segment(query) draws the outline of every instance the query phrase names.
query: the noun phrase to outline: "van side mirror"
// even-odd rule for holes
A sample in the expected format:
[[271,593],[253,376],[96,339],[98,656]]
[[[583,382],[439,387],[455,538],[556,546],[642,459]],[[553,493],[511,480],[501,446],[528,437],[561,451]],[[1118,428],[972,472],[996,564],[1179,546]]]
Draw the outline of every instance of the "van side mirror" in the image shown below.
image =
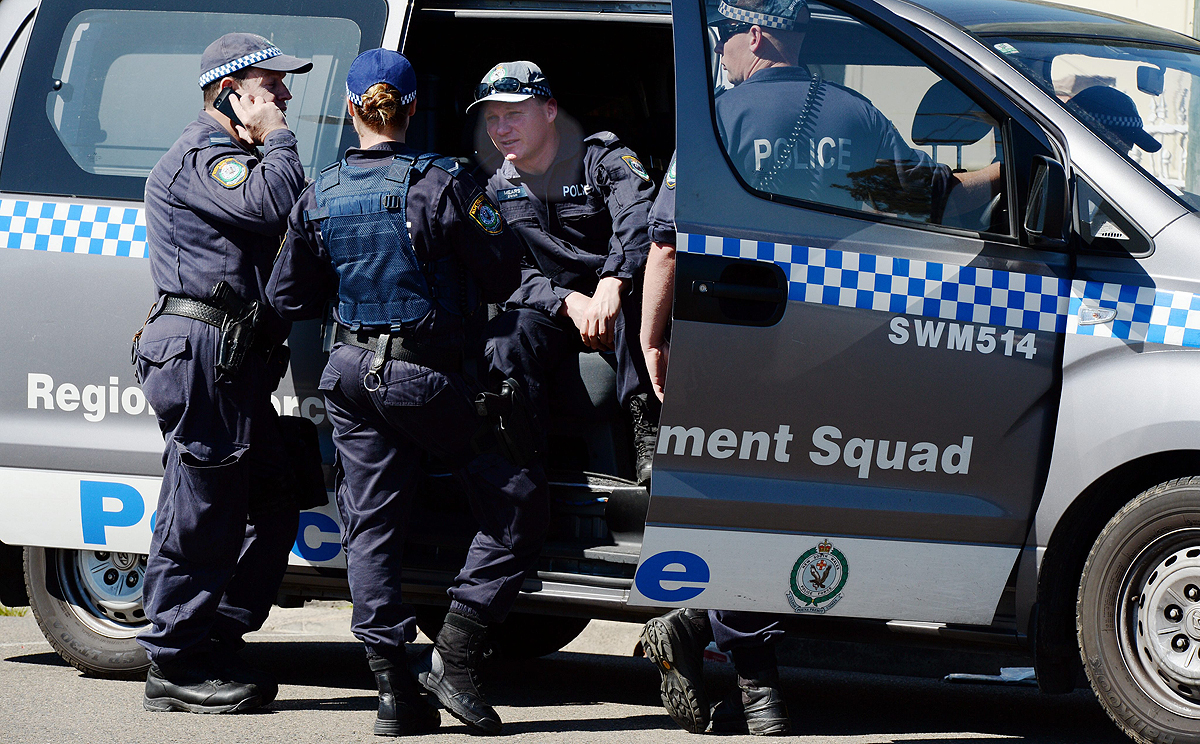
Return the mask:
[[1165,72],[1162,68],[1152,65],[1144,65],[1137,68],[1137,86],[1140,91],[1152,96],[1159,96],[1164,92],[1165,86]]
[[1066,173],[1062,163],[1041,155],[1034,157],[1024,228],[1033,247],[1060,248],[1068,245],[1066,234],[1068,206],[1068,186]]

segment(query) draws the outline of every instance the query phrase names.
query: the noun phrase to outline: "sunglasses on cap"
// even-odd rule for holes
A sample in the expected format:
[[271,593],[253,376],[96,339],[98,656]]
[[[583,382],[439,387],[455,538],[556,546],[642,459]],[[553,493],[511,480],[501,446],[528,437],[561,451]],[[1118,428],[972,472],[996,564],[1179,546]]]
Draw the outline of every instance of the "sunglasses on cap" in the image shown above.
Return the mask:
[[551,97],[550,91],[545,87],[537,84],[530,84],[513,77],[506,77],[487,83],[480,83],[474,90],[474,100],[478,101],[494,93],[522,94],[539,95],[547,98]]
[[730,19],[720,21],[711,25],[715,29],[718,43],[724,43],[737,34],[742,33],[750,29],[753,25],[752,23],[735,21]]

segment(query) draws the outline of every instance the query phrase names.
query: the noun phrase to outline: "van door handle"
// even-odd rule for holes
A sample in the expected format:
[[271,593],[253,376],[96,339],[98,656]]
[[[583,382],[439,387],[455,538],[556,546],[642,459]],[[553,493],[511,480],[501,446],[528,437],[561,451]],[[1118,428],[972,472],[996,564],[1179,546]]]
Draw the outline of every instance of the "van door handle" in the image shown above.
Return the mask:
[[787,290],[780,288],[701,280],[696,280],[691,287],[694,294],[721,298],[761,302],[782,303],[787,300]]

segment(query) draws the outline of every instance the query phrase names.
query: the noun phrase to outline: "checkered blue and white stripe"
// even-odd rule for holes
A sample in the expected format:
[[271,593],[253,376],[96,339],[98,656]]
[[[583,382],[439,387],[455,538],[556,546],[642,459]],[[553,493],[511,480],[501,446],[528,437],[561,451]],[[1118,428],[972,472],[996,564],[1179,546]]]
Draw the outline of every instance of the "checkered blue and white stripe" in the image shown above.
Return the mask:
[[262,61],[281,55],[283,51],[272,46],[241,57],[202,74],[199,79],[199,86],[203,87],[216,80]]
[[8,248],[25,250],[145,258],[148,254],[144,210],[132,207],[118,207],[11,199],[1,199],[0,204],[0,244]]
[[[1200,295],[1119,284],[1068,280],[1054,277],[769,242],[679,234],[679,244],[686,252],[770,261],[780,266],[789,278],[789,300],[921,316],[968,323],[983,323],[1031,330],[1096,336],[1200,348]],[[1083,306],[1116,310],[1116,317],[1110,322],[1084,326],[1078,320]]]
[[[795,25],[795,17],[788,18],[749,10],[731,5],[723,0],[718,7],[718,12],[722,15],[733,20],[781,30],[792,30]],[[800,3],[800,8],[804,7],[807,3]]]
[[[361,107],[363,103],[361,95],[354,93],[347,83],[346,91],[349,98],[355,105]],[[416,89],[401,97],[400,102],[401,105],[409,105],[416,97]]]

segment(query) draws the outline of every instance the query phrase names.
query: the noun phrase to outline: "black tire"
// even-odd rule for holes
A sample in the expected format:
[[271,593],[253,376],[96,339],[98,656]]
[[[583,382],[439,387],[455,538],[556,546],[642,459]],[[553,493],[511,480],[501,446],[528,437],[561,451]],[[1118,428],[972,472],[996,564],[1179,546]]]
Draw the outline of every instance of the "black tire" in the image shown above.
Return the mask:
[[[27,547],[23,550],[25,581],[31,609],[44,636],[59,655],[71,665],[90,676],[123,679],[145,678],[149,663],[145,650],[135,640],[136,634],[148,625],[141,607],[141,580],[144,575],[145,557],[128,554]],[[107,595],[89,583],[82,570],[88,566],[102,583],[110,570],[103,567],[106,560],[118,575],[117,583],[129,590],[123,597],[115,591]],[[129,575],[137,575],[137,581],[130,587]]]
[[[501,658],[526,659],[542,657],[558,651],[580,635],[590,622],[588,618],[567,617],[515,612],[509,614],[504,623],[489,628],[488,641],[494,653]],[[445,607],[416,606],[417,627],[429,638],[435,638],[444,621]]]
[[1200,743],[1200,476],[1165,482],[1140,494],[1111,518],[1094,543],[1083,570],[1077,601],[1078,642],[1087,676],[1102,706],[1127,735],[1139,743]]

